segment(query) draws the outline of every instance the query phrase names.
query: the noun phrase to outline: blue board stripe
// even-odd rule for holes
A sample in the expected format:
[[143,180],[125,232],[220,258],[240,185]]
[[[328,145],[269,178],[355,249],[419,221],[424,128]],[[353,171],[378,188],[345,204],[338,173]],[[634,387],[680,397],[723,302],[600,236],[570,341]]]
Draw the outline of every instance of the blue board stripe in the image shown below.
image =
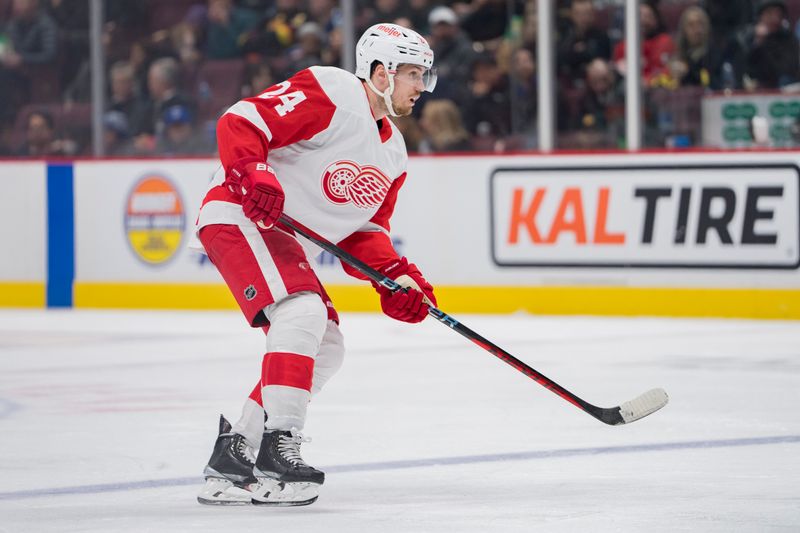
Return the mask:
[[47,164],[47,223],[48,227],[47,262],[47,307],[71,307],[73,302],[73,284],[75,267],[74,254],[74,177],[72,164]]

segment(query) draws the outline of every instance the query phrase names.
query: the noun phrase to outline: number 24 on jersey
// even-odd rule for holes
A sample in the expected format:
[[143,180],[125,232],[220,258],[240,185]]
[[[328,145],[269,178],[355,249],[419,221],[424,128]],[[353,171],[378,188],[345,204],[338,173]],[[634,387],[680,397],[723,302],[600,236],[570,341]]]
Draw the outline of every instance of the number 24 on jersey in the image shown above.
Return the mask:
[[306,100],[306,95],[301,91],[287,92],[291,85],[289,81],[284,81],[276,85],[274,89],[266,91],[258,96],[258,98],[267,99],[277,98],[280,102],[273,109],[282,117],[294,110],[297,105]]

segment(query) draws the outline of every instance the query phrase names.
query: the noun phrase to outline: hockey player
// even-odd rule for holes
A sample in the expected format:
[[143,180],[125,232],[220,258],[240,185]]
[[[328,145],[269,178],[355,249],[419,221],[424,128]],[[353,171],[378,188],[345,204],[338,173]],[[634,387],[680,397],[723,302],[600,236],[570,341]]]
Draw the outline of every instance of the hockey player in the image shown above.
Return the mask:
[[[426,40],[415,32],[394,24],[378,24],[368,29],[356,44],[356,75],[334,67],[309,67],[258,95],[235,103],[219,120],[217,130],[221,166],[207,191],[196,225],[201,245],[228,285],[250,325],[266,330],[266,348],[260,378],[245,404],[240,420],[232,426],[221,416],[217,441],[205,471],[206,483],[197,499],[204,504],[306,505],[315,502],[325,474],[304,462],[300,454],[307,403],[339,368],[345,351],[336,311],[314,271],[313,258],[321,251],[282,225],[278,218],[284,212],[410,289],[394,293],[375,285],[384,314],[411,324],[425,319],[428,304],[436,305],[433,289],[415,265],[396,253],[388,233],[398,191],[406,178],[407,155],[401,134],[388,117],[408,115],[423,91],[432,91],[436,81],[432,52]],[[343,264],[347,273],[365,280],[361,274]]]

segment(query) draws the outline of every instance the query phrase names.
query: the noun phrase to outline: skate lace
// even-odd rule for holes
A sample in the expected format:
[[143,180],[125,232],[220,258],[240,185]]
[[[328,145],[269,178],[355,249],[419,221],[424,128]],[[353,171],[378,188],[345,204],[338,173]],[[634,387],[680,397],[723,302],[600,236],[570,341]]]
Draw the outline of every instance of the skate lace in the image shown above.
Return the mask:
[[280,454],[289,462],[294,466],[308,466],[302,458],[299,449],[301,444],[312,440],[302,435],[298,430],[292,428],[289,434],[284,434],[279,436],[277,447]]
[[243,437],[239,436],[235,441],[235,450],[237,454],[251,464],[254,464],[256,460],[255,454],[253,449],[248,445]]

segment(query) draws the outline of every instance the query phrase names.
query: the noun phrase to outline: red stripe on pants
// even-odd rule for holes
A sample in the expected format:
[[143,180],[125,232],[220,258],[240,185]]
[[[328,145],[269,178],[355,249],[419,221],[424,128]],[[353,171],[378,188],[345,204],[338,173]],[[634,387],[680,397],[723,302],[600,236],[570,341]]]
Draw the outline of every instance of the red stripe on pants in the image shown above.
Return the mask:
[[299,354],[275,352],[265,354],[262,365],[262,375],[261,386],[274,385],[280,385],[303,389],[307,391],[311,390],[314,362],[313,358]]

